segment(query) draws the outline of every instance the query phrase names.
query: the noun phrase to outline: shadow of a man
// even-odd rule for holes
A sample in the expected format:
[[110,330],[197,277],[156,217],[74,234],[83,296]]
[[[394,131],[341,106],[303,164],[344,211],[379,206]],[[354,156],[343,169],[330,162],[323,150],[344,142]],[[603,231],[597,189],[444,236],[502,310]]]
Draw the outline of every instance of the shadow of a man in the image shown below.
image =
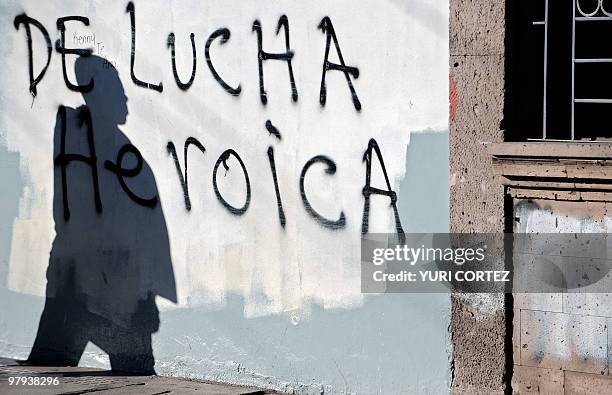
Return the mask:
[[76,366],[89,340],[109,354],[112,370],[154,374],[154,361],[150,336],[159,329],[159,314],[155,301],[156,294],[176,303],[176,292],[166,225],[153,172],[139,152],[118,126],[126,123],[128,112],[126,95],[117,70],[103,58],[91,56],[77,58],[75,65],[75,73],[79,86],[94,80],[94,88],[83,95],[86,104],[76,109],[60,106],[54,131],[54,187],[53,208],[56,236],[53,242],[47,273],[46,303],[40,320],[37,336],[28,359],[29,363],[51,365]]

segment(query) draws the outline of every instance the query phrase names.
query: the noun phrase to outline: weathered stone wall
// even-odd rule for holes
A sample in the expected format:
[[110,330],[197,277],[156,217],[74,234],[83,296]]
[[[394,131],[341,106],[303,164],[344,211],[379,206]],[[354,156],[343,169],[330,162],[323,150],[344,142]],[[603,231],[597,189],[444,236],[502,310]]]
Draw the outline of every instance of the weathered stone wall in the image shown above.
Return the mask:
[[[504,112],[505,2],[490,2],[482,0],[450,0],[450,87],[451,109],[450,142],[450,232],[504,232],[504,188],[495,181],[487,148],[488,144],[503,141],[503,133],[500,127]],[[452,302],[452,320],[451,324],[454,352],[454,375],[452,388],[455,393],[502,393],[505,387],[506,377],[506,319],[503,295],[475,295],[468,298],[455,296]]]
[[[610,197],[602,192],[601,184],[608,184],[609,174],[604,167],[612,156],[612,146],[605,144],[559,144],[531,143],[537,145],[521,147],[506,143],[496,149],[499,157],[529,159],[530,163],[522,162],[525,169],[505,167],[496,171],[504,180],[495,179],[491,163],[492,144],[504,142],[504,113],[508,113],[509,98],[507,67],[510,37],[506,32],[509,15],[506,11],[510,0],[498,2],[451,0],[450,5],[450,190],[450,232],[562,232],[556,228],[565,226],[565,232],[605,233],[610,231]],[[542,294],[509,296],[491,295],[453,296],[451,326],[453,343],[454,371],[452,389],[454,393],[610,393],[612,387],[609,366],[612,299],[606,294],[584,294],[578,295]],[[530,186],[521,185],[521,176],[529,176]],[[542,185],[541,195],[534,194],[533,185]],[[552,180],[554,169],[559,169],[558,179]]]

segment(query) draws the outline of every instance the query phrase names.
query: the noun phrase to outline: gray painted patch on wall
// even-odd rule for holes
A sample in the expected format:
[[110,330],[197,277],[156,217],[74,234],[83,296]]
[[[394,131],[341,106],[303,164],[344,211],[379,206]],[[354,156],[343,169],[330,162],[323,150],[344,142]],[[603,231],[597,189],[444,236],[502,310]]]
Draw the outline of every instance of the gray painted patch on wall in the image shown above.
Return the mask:
[[438,233],[448,232],[449,226],[449,155],[448,132],[423,132],[421,133],[412,133],[410,143],[407,148],[406,163],[406,174],[400,186],[399,197],[399,207],[404,230],[408,233]]
[[[155,338],[157,359],[165,362],[159,368],[163,374],[180,374],[238,383],[261,385],[298,393],[360,393],[448,393],[450,382],[450,299],[444,294],[394,295],[369,296],[362,307],[352,310],[325,310],[317,306],[311,307],[308,320],[300,321],[292,314],[251,319],[244,319],[242,298],[236,296],[230,297],[225,310],[213,312],[195,309],[162,313],[162,328]],[[407,232],[447,232],[449,199],[448,172],[448,132],[413,133],[407,151],[406,174],[400,185],[399,205],[402,222]]]
[[20,157],[18,153],[8,151],[3,142],[0,142],[0,198],[0,312],[0,356],[13,356],[25,358],[32,343],[44,300],[41,298],[17,294],[6,289],[6,282],[9,258],[10,258],[13,223],[18,214],[20,197],[24,188],[24,181],[20,171]]
[[[159,374],[196,377],[222,381],[255,385],[300,393],[316,394],[377,393],[393,394],[408,393],[448,393],[450,382],[450,299],[444,294],[391,294],[368,297],[360,308],[327,310],[314,304],[305,312],[245,319],[243,300],[238,296],[229,296],[224,310],[186,309],[161,312],[161,330],[154,336],[154,351],[157,362],[156,367]],[[448,133],[421,133],[412,135],[407,151],[406,174],[400,185],[399,209],[406,232],[446,232],[448,228]],[[0,288],[0,355],[25,358],[33,341],[44,299],[16,294]],[[0,210],[1,227],[2,243],[10,239],[10,225],[16,213],[21,187],[16,155],[0,150],[0,163],[11,163],[0,168],[0,175],[8,180],[9,191],[0,195],[6,209]],[[90,345],[81,361],[81,365],[108,367],[106,358]],[[5,251],[2,247],[2,266],[6,266]]]
[[0,184],[0,285],[5,286],[12,235],[12,227],[13,221],[18,213],[20,195],[23,189],[23,184],[19,169],[19,153],[9,152],[4,145],[0,142],[0,180],[3,180]]

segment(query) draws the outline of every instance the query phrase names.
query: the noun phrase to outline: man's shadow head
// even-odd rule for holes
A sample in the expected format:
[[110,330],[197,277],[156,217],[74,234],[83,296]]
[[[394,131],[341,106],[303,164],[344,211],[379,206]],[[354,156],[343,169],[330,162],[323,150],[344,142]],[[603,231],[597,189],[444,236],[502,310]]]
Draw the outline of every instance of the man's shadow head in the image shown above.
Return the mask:
[[99,56],[92,55],[78,57],[75,62],[75,74],[78,85],[84,86],[89,84],[93,80],[93,88],[88,92],[83,93],[85,104],[91,109],[92,113],[98,116],[103,117],[110,122],[119,125],[125,124],[127,119],[128,111],[127,102],[128,100],[118,72],[114,66],[107,60]]

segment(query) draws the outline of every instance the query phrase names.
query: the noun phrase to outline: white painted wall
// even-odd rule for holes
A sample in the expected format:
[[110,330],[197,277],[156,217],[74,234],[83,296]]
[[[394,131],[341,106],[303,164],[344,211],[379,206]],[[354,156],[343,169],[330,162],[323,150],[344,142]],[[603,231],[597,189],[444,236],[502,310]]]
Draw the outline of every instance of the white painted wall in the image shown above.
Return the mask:
[[[23,12],[40,21],[48,30],[54,43],[59,36],[55,19],[68,15],[89,16],[90,26],[67,22],[67,44],[73,47],[73,35],[95,34],[97,54],[116,64],[128,98],[129,119],[119,128],[139,149],[155,175],[168,231],[178,302],[157,301],[163,310],[158,354],[180,359],[182,350],[167,344],[181,343],[175,333],[163,334],[178,317],[192,324],[190,341],[217,346],[201,353],[208,359],[197,369],[193,358],[182,364],[160,358],[163,372],[310,391],[323,385],[331,392],[391,392],[400,388],[365,376],[368,368],[379,369],[403,360],[397,375],[423,358],[422,353],[411,353],[409,345],[421,342],[434,357],[426,367],[432,371],[396,382],[435,392],[448,386],[448,300],[443,296],[378,299],[360,294],[359,249],[365,173],[363,154],[371,137],[379,143],[394,190],[406,181],[406,154],[412,132],[447,130],[448,93],[448,4],[446,0],[297,2],[281,1],[158,1],[136,2],[137,48],[135,72],[140,79],[165,85],[163,94],[136,86],[130,79],[130,21],[125,2],[81,1],[5,1],[1,7],[3,67],[0,77],[1,141],[9,153],[18,153],[21,189],[16,217],[1,225],[10,228],[10,246],[5,253],[6,284],[12,295],[45,295],[45,272],[54,235],[53,207],[53,130],[58,105],[82,106],[82,95],[68,90],[62,78],[61,57],[55,50],[35,100],[28,92],[28,55],[24,29],[15,30],[12,18]],[[373,353],[380,343],[392,343],[398,325],[424,325],[407,330],[407,336],[427,336],[405,343],[407,355],[387,356],[378,353],[379,360],[351,360],[352,378],[342,386],[344,374],[330,373],[328,368],[306,372],[304,355],[317,355],[307,345],[341,343],[342,323],[351,329],[386,312],[391,316],[403,314],[407,305],[413,309],[405,316],[386,319],[378,332],[353,334],[353,339]],[[226,343],[235,342],[239,334],[225,338],[222,331],[197,329],[203,317],[213,317],[221,323],[239,322],[261,326],[260,336],[250,332],[251,342],[267,344],[272,326],[305,323],[314,327],[302,333],[305,349],[291,351],[295,362],[283,358],[275,367],[252,356],[269,352],[245,350],[232,354]],[[232,216],[215,198],[211,181],[214,162],[229,147],[239,152],[249,172],[253,199],[245,216]],[[326,37],[317,27],[324,16],[331,17],[346,64],[360,68],[360,77],[353,82],[363,109],[356,112],[342,73],[328,71],[326,107],[319,105],[319,92]],[[264,107],[259,100],[256,35],[250,29],[255,18],[262,22],[264,51],[283,52],[284,40],[273,33],[282,13],[289,19],[293,67],[300,100],[292,103],[286,64],[278,61],[263,62],[268,104]],[[325,175],[320,165],[311,169],[305,187],[313,206],[323,215],[335,219],[341,209],[346,215],[346,228],[339,230],[324,229],[308,215],[301,202],[298,184],[302,166],[315,155],[329,155],[337,165],[336,175]],[[208,150],[204,156],[191,150],[189,163],[191,211],[186,210],[174,164],[165,147],[169,140],[176,144],[182,166],[182,145],[189,135],[198,138]],[[204,42],[216,28],[228,27],[233,35],[226,45],[213,44],[211,52],[217,70],[231,85],[242,84],[240,97],[229,96],[213,79],[204,61]],[[179,73],[184,82],[188,78],[192,63],[189,33],[195,33],[198,61],[195,82],[187,92],[175,86],[166,40],[169,33],[175,32]],[[373,197],[369,231],[384,232],[395,230],[388,199]],[[225,198],[239,207],[245,196],[241,171],[230,171],[219,183]],[[284,229],[279,225],[274,191],[266,150],[273,145],[287,224]],[[421,180],[425,186],[435,182],[446,194],[448,164],[443,154],[440,162],[421,165],[433,166],[443,179]],[[45,59],[44,40],[33,28],[36,75]],[[323,321],[336,336],[325,341],[310,336]],[[417,232],[430,224],[402,215],[403,227]],[[282,132],[282,142],[272,138],[263,126],[268,119]],[[231,373],[240,357],[249,362],[248,372]],[[9,338],[0,351],[24,354]],[[376,162],[372,185],[385,186]],[[399,200],[413,202],[406,193],[422,196],[408,187]],[[73,57],[68,55],[69,74],[73,82]],[[448,202],[426,209],[448,210]],[[445,231],[445,223],[435,223],[436,230]],[[278,340],[269,340],[270,347],[279,349]],[[337,314],[346,319],[326,321]],[[37,322],[36,307],[29,319]],[[338,372],[345,358],[335,362]],[[339,357],[347,350],[340,345],[338,351]],[[338,61],[332,48],[330,60]],[[419,200],[427,206],[427,196]]]

